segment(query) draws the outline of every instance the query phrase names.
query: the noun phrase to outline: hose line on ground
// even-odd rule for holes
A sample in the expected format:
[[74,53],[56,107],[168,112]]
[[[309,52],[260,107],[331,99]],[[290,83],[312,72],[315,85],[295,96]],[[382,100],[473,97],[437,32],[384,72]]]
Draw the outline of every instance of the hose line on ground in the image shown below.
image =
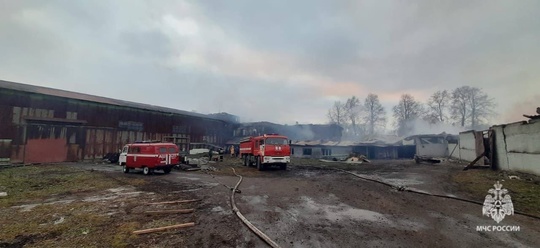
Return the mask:
[[[331,169],[347,173],[359,178],[365,180],[382,184],[398,190],[399,191],[405,191],[414,193],[424,195],[443,198],[456,200],[475,204],[482,205],[483,207],[483,202],[480,202],[452,196],[438,194],[434,194],[405,187],[403,186],[397,186],[383,181],[362,176],[352,172],[341,169],[335,168],[329,168]],[[540,217],[538,216],[533,215],[517,211],[514,211],[515,214],[526,216],[531,218],[540,219]]]
[[239,185],[240,185],[243,179],[243,177],[239,175],[235,172],[234,168],[231,168],[234,174],[238,177],[239,177],[239,180],[232,190],[231,199],[231,203],[233,212],[237,215],[244,224],[259,237],[264,241],[270,246],[275,248],[279,248],[280,246],[271,239],[261,231],[257,228],[242,215],[236,206],[234,197]]

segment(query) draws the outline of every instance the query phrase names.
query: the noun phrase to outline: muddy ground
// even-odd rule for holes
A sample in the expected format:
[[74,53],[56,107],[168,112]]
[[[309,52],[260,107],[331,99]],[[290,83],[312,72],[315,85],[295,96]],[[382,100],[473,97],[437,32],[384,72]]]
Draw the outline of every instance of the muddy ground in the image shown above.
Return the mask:
[[[326,164],[313,160],[297,160],[285,171],[274,169],[260,172],[255,169],[241,166],[240,160],[226,158],[226,162],[210,164],[210,170],[188,172],[184,171],[174,171],[168,175],[158,174],[146,177],[139,172],[123,174],[119,166],[107,164],[76,164],[64,165],[78,170],[91,171],[120,182],[121,184],[88,196],[83,193],[55,197],[54,201],[72,200],[76,201],[92,200],[123,230],[124,236],[109,238],[113,233],[101,232],[99,236],[106,240],[96,245],[109,244],[116,246],[141,247],[266,247],[264,243],[244,226],[232,212],[230,204],[230,188],[239,181],[230,168],[234,168],[244,179],[240,187],[241,193],[236,195],[237,207],[252,223],[283,247],[468,247],[472,246],[509,247],[534,247],[540,244],[540,220],[519,215],[507,216],[499,225],[520,226],[520,232],[477,232],[476,227],[480,225],[496,225],[495,221],[482,215],[482,207],[471,203],[404,192],[377,183],[366,181],[331,168],[341,168],[389,183],[433,193],[462,197],[481,202],[494,182],[478,182],[486,185],[476,186],[486,191],[483,196],[463,188],[452,178],[462,172],[462,165],[447,163],[438,165],[416,164],[409,160],[375,161],[358,165]],[[149,209],[141,203],[181,199],[203,199],[188,206],[175,206],[197,208],[193,215],[149,216],[139,212]],[[128,234],[134,230],[162,225],[181,223],[195,221],[196,226],[180,230],[136,236]],[[30,246],[39,246],[43,244],[69,244],[64,235],[57,234],[56,238],[42,237],[26,243]],[[23,211],[31,202],[2,209],[3,216],[9,211]],[[531,179],[529,190],[537,191],[535,180]],[[95,230],[108,228],[105,223]],[[13,241],[2,243],[8,247]],[[132,179],[140,183],[132,185]],[[63,215],[59,212],[55,218]]]

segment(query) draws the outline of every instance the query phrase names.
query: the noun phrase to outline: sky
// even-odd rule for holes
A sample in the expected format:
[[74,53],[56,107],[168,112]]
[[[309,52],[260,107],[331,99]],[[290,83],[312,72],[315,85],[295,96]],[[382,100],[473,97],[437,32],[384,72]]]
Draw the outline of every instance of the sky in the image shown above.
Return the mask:
[[328,110],[335,101],[344,101],[353,95],[363,99],[370,93],[378,94],[389,116],[402,93],[412,94],[417,100],[426,101],[433,92],[465,85],[482,88],[497,104],[493,124],[523,120],[522,114],[533,114],[540,103],[540,0],[501,1],[404,1],[400,0],[340,1],[301,0],[295,1],[219,1],[69,0],[25,1],[0,0],[0,79],[204,113],[226,112],[240,116],[243,121],[269,121],[286,124],[298,123],[326,123]]

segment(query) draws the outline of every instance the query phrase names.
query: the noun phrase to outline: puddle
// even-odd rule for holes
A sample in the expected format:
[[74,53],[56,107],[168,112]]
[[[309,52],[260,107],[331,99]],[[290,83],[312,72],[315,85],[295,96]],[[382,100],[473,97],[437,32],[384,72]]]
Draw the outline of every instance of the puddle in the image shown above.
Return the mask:
[[76,200],[60,200],[56,201],[50,202],[45,203],[45,205],[62,204],[68,204],[73,202]]
[[[21,210],[21,212],[26,212],[30,211],[34,208],[41,205],[45,205],[64,204],[68,204],[73,202],[76,200],[70,199],[68,200],[60,200],[49,202],[32,204],[28,204],[15,206],[12,206],[12,208],[20,208]],[[53,198],[51,199],[47,199],[50,200],[56,200]]]
[[146,192],[136,191],[135,191],[133,192],[119,193],[119,195],[132,196],[137,196]]
[[87,202],[92,202],[101,201],[110,200],[118,198],[118,196],[116,195],[111,195],[107,196],[96,196],[88,197],[82,200],[82,201]]
[[269,197],[266,195],[262,196],[242,196],[242,200],[246,201],[248,204],[255,205],[266,205],[266,199]]
[[36,204],[29,204],[14,206],[11,208],[20,208],[21,210],[21,212],[26,212],[30,211],[37,206],[42,205],[43,204],[40,203]]
[[300,173],[299,174],[306,177],[313,177],[320,176],[320,173],[315,171],[304,171]]
[[225,215],[229,214],[229,212],[220,206],[217,206],[213,208],[212,207],[211,212],[213,212],[217,213],[221,215]]
[[365,209],[355,208],[349,205],[343,203],[339,203],[334,205],[319,203],[308,197],[304,196],[300,199],[304,201],[298,207],[286,210],[282,213],[294,221],[313,221],[318,222],[322,219],[332,222],[347,221],[351,221],[366,222],[391,228],[395,228],[405,230],[417,230],[427,228],[423,223],[407,219],[397,219],[381,213]]
[[179,177],[181,176],[177,177],[177,179],[181,179],[179,180],[184,179],[185,179],[193,181],[197,181],[201,180],[200,178],[186,177]]
[[377,212],[372,211],[363,209],[353,208],[351,206],[341,203],[337,205],[329,205],[317,203],[309,197],[302,197],[306,208],[316,213],[321,213],[324,217],[330,221],[340,221],[345,219],[363,221],[377,222],[389,224],[390,222],[384,215]]
[[413,179],[399,179],[393,178],[391,179],[387,178],[383,178],[382,180],[387,183],[389,183],[393,185],[401,186],[418,185],[424,184],[424,182],[419,180]]
[[131,187],[120,187],[116,188],[111,188],[106,190],[113,193],[118,193],[124,191],[132,190],[135,188]]
[[378,173],[376,179],[395,185],[407,186],[412,185],[419,185],[424,184],[424,182],[421,175],[414,173],[413,173],[392,172],[388,173]]

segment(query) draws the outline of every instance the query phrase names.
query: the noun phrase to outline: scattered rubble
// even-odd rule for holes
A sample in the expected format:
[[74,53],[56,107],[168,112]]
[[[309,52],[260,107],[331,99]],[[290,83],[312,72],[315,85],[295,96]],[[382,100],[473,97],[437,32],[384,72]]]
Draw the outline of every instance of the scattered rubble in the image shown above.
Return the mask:
[[362,164],[363,162],[370,163],[372,162],[365,157],[367,156],[362,155],[350,154],[347,158],[343,159],[340,160],[334,157],[335,158],[329,159],[321,159],[318,161],[325,162],[336,162],[352,164]]
[[508,177],[508,178],[513,180],[514,179],[521,180],[521,178],[519,176],[511,175],[509,176]]
[[60,224],[64,222],[65,218],[62,216],[61,218],[55,221],[54,220],[54,225]]
[[418,164],[422,163],[420,162],[425,162],[433,164],[437,164],[442,162],[443,160],[440,158],[431,157],[427,156],[421,156],[415,155],[414,158],[415,162]]
[[8,196],[7,192],[0,192],[0,197],[7,197]]

